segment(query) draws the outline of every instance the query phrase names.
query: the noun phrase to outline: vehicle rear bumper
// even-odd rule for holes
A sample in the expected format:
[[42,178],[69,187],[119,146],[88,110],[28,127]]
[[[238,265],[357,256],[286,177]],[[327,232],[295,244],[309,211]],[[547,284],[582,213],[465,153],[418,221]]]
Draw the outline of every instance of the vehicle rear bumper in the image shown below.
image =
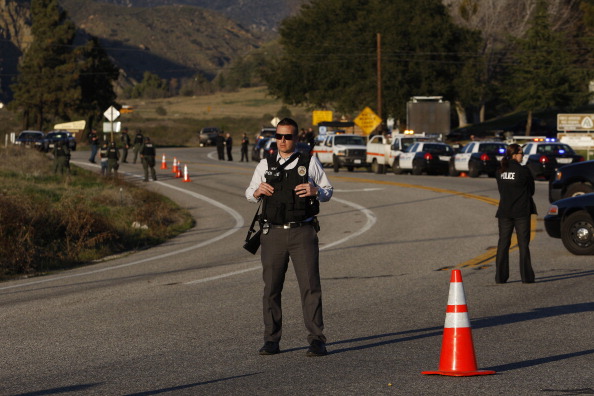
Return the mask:
[[561,225],[561,221],[560,216],[556,215],[555,216],[547,215],[544,218],[545,230],[550,237],[557,238],[561,238],[561,231],[560,233]]

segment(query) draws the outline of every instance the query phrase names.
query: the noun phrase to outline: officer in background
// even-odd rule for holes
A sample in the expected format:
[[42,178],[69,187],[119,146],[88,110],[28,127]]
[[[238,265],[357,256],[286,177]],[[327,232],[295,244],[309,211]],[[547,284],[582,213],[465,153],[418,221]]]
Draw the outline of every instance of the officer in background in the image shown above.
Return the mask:
[[249,138],[248,138],[246,133],[244,133],[242,138],[241,145],[241,158],[240,162],[243,162],[245,157],[245,162],[248,162],[248,154]]
[[263,304],[264,330],[264,346],[258,351],[262,355],[272,355],[280,352],[279,344],[282,332],[282,318],[281,297],[285,276],[290,258],[293,263],[300,291],[304,323],[308,333],[309,348],[306,356],[322,356],[327,354],[322,311],[322,296],[319,269],[319,248],[317,232],[319,228],[316,216],[319,211],[319,202],[329,201],[333,193],[333,189],[318,159],[309,155],[296,152],[298,129],[297,123],[288,117],[278,123],[275,136],[279,153],[274,157],[261,160],[257,166],[249,186],[244,193],[249,202],[262,202],[263,231],[261,237],[261,256],[264,283]]
[[230,133],[227,133],[225,139],[225,144],[227,155],[228,161],[233,161],[232,153],[232,149],[233,141],[232,137]]
[[537,213],[533,197],[535,190],[535,182],[529,169],[521,164],[523,156],[523,150],[521,146],[515,143],[508,146],[504,157],[501,161],[500,168],[495,172],[500,199],[496,216],[498,220],[499,236],[496,259],[496,272],[495,281],[499,284],[506,283],[509,276],[509,252],[512,235],[515,227],[519,249],[520,263],[520,272],[522,283],[534,283],[535,276],[531,263],[531,257],[529,247],[531,228],[531,215]]
[[101,173],[103,176],[107,176],[108,170],[108,149],[109,149],[107,141],[104,141],[102,146],[99,152],[101,168]]
[[134,148],[133,146],[134,156],[133,163],[135,164],[136,163],[138,154],[141,148],[144,143],[144,137],[140,129],[137,129],[136,134],[134,140]]
[[131,139],[128,133],[128,128],[124,126],[120,139],[121,139],[122,147],[122,163],[127,163],[128,150],[131,144]]
[[112,141],[109,146],[107,154],[108,162],[108,166],[107,173],[112,176],[112,171],[114,176],[117,176],[117,172],[119,165],[118,160],[119,162],[120,155],[119,150],[116,145],[116,143]]
[[96,130],[92,129],[88,136],[90,147],[91,145],[91,154],[88,162],[95,163],[95,158],[98,150],[99,142],[99,138],[96,132]]
[[149,169],[150,167],[151,176],[154,182],[157,180],[155,168],[155,159],[156,153],[155,148],[149,137],[146,137],[143,146],[141,147],[140,154],[143,167],[144,171],[144,183],[149,181],[148,177]]
[[216,145],[218,157],[219,160],[224,160],[225,136],[224,138],[223,131],[220,131],[216,139]]
[[69,160],[70,158],[70,151],[67,144],[64,144],[62,140],[59,140],[54,143],[53,153],[54,159],[54,172],[56,175],[59,171],[62,176],[65,171],[70,174]]

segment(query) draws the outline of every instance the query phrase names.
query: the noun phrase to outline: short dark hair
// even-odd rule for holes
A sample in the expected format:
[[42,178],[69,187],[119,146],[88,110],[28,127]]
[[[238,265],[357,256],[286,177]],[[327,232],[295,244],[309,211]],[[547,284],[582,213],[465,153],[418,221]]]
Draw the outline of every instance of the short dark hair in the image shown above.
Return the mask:
[[284,118],[277,124],[277,128],[279,126],[292,126],[294,129],[293,134],[297,134],[299,129],[298,128],[298,124],[293,119],[289,118]]

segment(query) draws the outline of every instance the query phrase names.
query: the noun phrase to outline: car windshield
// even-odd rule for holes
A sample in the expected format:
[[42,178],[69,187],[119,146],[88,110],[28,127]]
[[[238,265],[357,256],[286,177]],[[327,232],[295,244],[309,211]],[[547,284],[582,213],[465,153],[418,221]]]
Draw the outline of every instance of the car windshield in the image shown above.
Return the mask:
[[43,136],[42,135],[41,133],[28,132],[24,132],[26,133],[21,133],[19,136],[19,138],[24,139],[37,139]]
[[[410,138],[404,138],[401,140],[402,144],[402,150],[404,151],[410,147],[410,146],[416,142],[423,141],[427,141],[430,139],[426,138],[412,137]],[[397,143],[396,141],[395,144],[394,149],[398,151]]]
[[334,140],[335,144],[344,145],[357,145],[366,146],[366,144],[364,138],[360,136],[356,135],[339,135],[334,138]]
[[484,144],[480,144],[479,151],[479,152],[483,152],[491,154],[501,154],[505,153],[506,147],[504,144],[494,143],[482,143]]
[[570,154],[574,154],[573,149],[569,146],[565,144],[546,144],[542,145],[538,145],[536,152],[539,154],[557,155]]
[[434,154],[453,154],[453,151],[451,147],[447,145],[443,144],[425,144],[423,147],[423,151],[428,152]]

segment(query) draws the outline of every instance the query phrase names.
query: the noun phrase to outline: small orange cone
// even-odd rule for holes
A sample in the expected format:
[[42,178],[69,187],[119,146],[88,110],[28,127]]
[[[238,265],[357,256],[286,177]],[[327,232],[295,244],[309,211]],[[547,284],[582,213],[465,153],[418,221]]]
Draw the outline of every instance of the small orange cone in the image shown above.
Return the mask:
[[461,172],[459,176],[462,177],[467,177],[467,173],[465,172]]
[[183,177],[181,169],[179,166],[179,162],[176,170],[175,178],[181,178]]
[[191,182],[191,180],[188,173],[187,166],[188,165],[184,165],[184,175],[183,182]]
[[442,341],[441,353],[438,371],[423,371],[422,374],[435,374],[449,376],[470,376],[496,374],[494,370],[478,370],[476,360],[473,343],[470,322],[464,292],[460,270],[453,270],[451,275],[449,295]]
[[165,153],[164,155],[163,153],[162,158],[161,169],[168,169],[166,161]]
[[179,169],[179,164],[176,158],[174,156],[172,171],[172,173],[177,174]]

